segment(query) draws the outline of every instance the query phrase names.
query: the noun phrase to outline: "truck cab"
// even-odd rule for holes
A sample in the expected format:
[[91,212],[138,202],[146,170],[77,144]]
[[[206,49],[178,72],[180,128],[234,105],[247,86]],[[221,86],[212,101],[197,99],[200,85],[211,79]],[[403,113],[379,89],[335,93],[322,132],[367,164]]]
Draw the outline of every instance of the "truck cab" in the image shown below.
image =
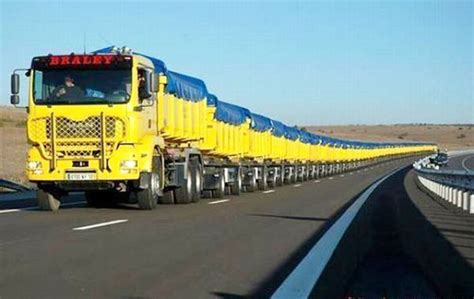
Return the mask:
[[[26,174],[28,179],[38,185],[38,199],[40,207],[56,211],[59,206],[60,197],[71,191],[86,191],[87,200],[96,203],[104,196],[103,190],[113,190],[130,196],[130,189],[139,193],[150,185],[156,186],[152,192],[152,197],[159,196],[164,183],[157,175],[152,175],[153,159],[159,159],[158,151],[163,145],[163,139],[157,134],[156,119],[156,105],[160,76],[155,70],[152,61],[142,56],[118,52],[105,54],[63,55],[52,55],[33,57],[30,69],[25,70],[29,80],[27,134],[29,145]],[[19,104],[19,73],[17,69],[12,76],[12,104]]]

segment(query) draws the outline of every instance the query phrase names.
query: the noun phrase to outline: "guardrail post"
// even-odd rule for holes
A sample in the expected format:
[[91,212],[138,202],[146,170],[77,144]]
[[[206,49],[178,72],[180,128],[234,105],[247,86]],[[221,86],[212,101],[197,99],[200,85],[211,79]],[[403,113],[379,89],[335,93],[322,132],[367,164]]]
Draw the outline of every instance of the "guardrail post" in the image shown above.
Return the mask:
[[457,204],[457,193],[458,193],[456,188],[453,187],[453,192],[452,190],[453,194],[452,199],[452,203],[455,207]]
[[452,189],[453,189],[452,187],[448,187],[448,191],[447,198],[449,203],[453,202],[452,201],[452,192],[453,194]]
[[456,188],[452,187],[451,194],[452,192],[452,198],[451,196],[452,200],[451,203],[454,205],[456,205],[456,194],[457,194],[456,190],[457,192]]
[[458,189],[457,192],[457,207],[462,208],[463,198],[463,191],[460,189]]
[[463,210],[468,211],[469,209],[469,192],[468,190],[464,190],[463,194],[462,207]]
[[470,214],[474,214],[474,193],[470,193],[469,198],[470,198],[469,201],[469,212]]

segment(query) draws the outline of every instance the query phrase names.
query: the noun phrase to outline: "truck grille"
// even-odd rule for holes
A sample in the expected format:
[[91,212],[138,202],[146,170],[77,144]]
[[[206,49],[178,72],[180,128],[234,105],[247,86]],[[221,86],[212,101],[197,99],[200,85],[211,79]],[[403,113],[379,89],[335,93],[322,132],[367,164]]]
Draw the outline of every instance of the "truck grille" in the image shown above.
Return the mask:
[[[97,158],[101,156],[101,139],[102,135],[101,124],[101,116],[91,116],[83,120],[76,121],[63,116],[55,117],[55,150],[57,158]],[[40,145],[45,155],[50,158],[52,157],[52,117],[42,117],[30,121],[29,125],[30,139]],[[113,116],[104,116],[104,123],[105,157],[109,157],[112,153],[117,143],[125,137],[126,131],[125,123],[121,118]]]

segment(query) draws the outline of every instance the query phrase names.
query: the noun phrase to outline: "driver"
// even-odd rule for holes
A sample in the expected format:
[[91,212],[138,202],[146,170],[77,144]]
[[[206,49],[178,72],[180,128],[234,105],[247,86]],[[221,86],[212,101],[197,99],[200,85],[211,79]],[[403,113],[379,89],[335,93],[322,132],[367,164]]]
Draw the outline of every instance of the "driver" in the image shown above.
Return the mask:
[[64,79],[64,86],[61,86],[59,90],[56,92],[55,96],[59,98],[72,99],[76,99],[81,98],[85,95],[84,94],[83,90],[79,87],[75,85],[74,80],[71,76],[67,75]]

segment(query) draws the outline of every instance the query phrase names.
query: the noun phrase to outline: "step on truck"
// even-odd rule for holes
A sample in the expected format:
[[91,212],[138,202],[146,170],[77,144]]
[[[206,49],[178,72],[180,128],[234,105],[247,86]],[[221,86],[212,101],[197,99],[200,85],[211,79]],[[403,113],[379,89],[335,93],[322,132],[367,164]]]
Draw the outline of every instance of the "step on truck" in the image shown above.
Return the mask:
[[38,185],[37,199],[40,209],[57,211],[63,197],[74,191],[83,191],[88,203],[93,206],[101,206],[117,202],[136,203],[140,209],[153,210],[158,204],[182,204],[200,201],[201,196],[222,197],[226,194],[238,195],[243,191],[250,192],[297,182],[361,167],[373,161],[404,155],[435,150],[435,145],[416,143],[374,143],[342,140],[310,133],[250,111],[245,108],[222,101],[208,91],[205,81],[169,70],[163,61],[143,54],[133,52],[127,48],[108,47],[89,54],[46,55],[34,57],[29,68],[14,70],[11,79],[11,104],[19,106],[20,76],[22,72],[28,77],[27,134],[29,145],[26,169],[27,178]]

